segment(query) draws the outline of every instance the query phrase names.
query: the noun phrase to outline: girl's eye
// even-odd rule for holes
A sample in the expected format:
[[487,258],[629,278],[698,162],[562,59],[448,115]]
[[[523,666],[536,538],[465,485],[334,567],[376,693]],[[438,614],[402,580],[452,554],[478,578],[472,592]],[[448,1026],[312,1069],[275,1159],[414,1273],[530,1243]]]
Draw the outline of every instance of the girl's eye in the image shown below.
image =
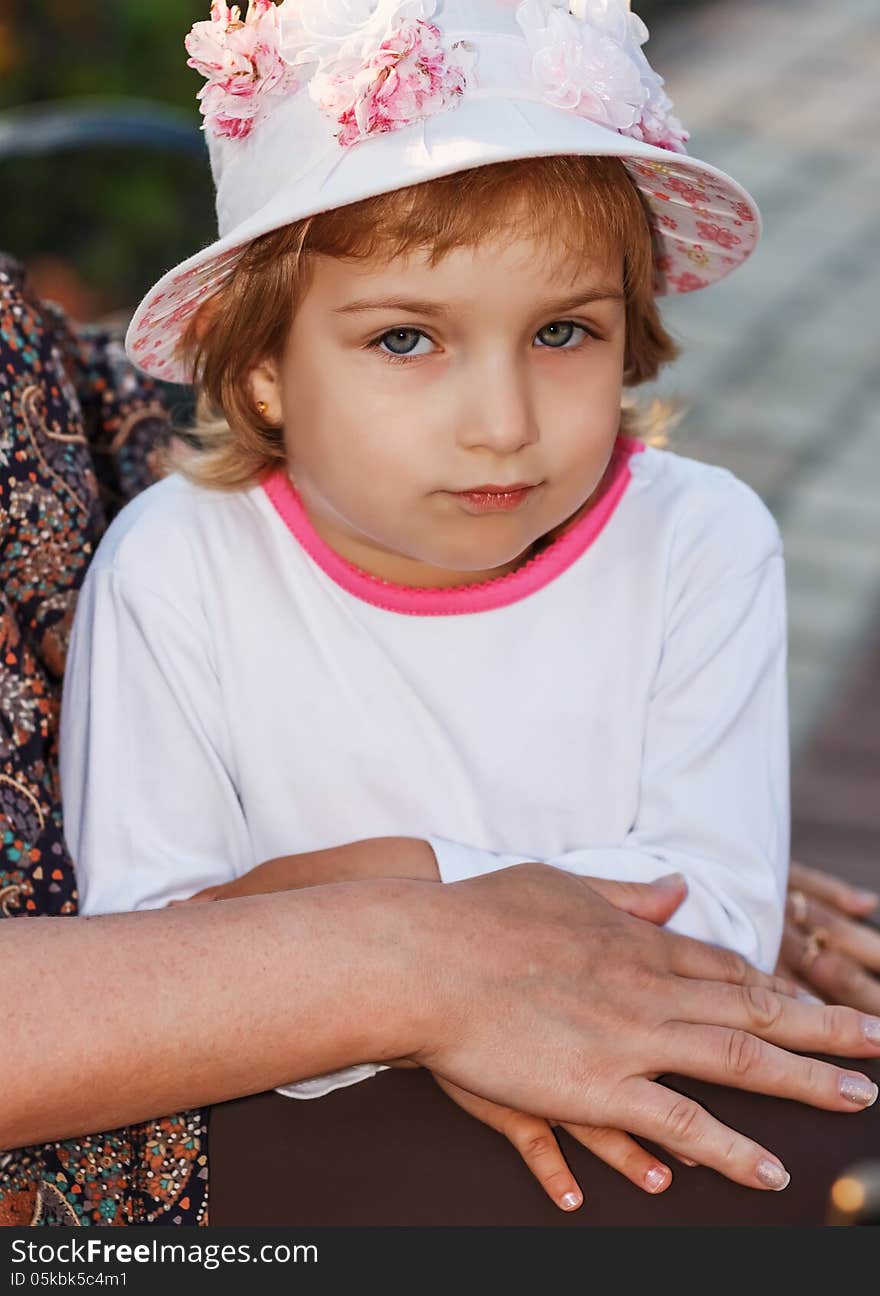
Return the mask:
[[[596,337],[588,329],[571,321],[555,321],[541,328],[535,336],[541,340],[541,346],[556,349],[574,349],[574,346],[568,346],[576,332],[591,337]],[[584,339],[579,338],[575,341],[575,346],[579,345]]]
[[[377,350],[389,363],[403,363],[432,353],[434,345],[430,338],[419,329],[412,327],[402,327],[387,331],[369,343],[367,347]],[[588,338],[598,341],[598,335],[585,327],[570,321],[554,321],[544,327],[536,334],[542,348],[570,351],[578,350]]]
[[431,353],[427,350],[417,350],[420,339],[431,347],[433,344],[427,336],[419,330],[414,328],[398,328],[387,332],[370,344],[380,350],[387,359],[404,359]]

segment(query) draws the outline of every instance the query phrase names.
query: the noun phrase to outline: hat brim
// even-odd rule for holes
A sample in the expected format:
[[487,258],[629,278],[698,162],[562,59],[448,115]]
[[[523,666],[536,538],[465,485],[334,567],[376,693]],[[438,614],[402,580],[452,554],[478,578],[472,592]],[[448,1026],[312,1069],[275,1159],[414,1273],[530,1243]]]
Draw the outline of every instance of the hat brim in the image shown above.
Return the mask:
[[521,158],[562,154],[620,157],[645,200],[655,237],[654,288],[658,296],[695,291],[721,280],[749,257],[761,235],[761,215],[753,197],[726,173],[700,160],[633,139],[542,101],[467,95],[453,108],[397,130],[379,134],[345,148],[335,144],[305,176],[292,170],[268,203],[219,239],[168,271],[146,294],[133,316],[124,341],[129,358],[145,373],[168,382],[189,383],[193,377],[176,353],[183,332],[200,305],[223,285],[243,248],[257,237],[302,218],[387,192],[487,164]]

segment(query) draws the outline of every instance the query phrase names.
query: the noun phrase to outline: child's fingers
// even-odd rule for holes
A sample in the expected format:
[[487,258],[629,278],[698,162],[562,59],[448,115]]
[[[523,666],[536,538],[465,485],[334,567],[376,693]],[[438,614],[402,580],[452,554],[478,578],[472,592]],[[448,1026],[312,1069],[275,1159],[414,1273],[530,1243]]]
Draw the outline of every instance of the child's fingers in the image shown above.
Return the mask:
[[571,1211],[583,1205],[583,1195],[567,1164],[549,1125],[544,1119],[527,1115],[477,1096],[434,1073],[435,1082],[463,1109],[509,1139],[549,1197],[562,1210]]
[[505,1108],[495,1109],[501,1114],[497,1129],[507,1137],[548,1196],[563,1210],[570,1211],[582,1206],[583,1195],[567,1164],[557,1141],[547,1121]]
[[[672,1171],[629,1136],[620,1130],[582,1125],[562,1124],[563,1128],[580,1143],[608,1165],[622,1174],[638,1187],[651,1194],[657,1194],[665,1190],[672,1181]],[[679,1157],[686,1164],[697,1164]]]

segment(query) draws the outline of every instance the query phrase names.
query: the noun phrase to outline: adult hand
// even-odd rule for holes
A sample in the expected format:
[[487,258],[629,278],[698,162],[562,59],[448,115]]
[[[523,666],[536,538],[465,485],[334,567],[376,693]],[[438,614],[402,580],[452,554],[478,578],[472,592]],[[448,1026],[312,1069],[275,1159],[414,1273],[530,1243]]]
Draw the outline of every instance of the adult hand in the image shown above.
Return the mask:
[[[788,1175],[771,1151],[719,1122],[693,1101],[657,1082],[658,1075],[673,1073],[798,1100],[824,1109],[854,1112],[876,1100],[877,1088],[866,1076],[786,1051],[792,1049],[857,1057],[880,1057],[880,1022],[847,1008],[826,1009],[786,995],[777,980],[750,967],[740,956],[669,932],[610,904],[585,880],[545,865],[523,865],[431,891],[432,925],[443,922],[445,1010],[423,1024],[425,1043],[407,1055],[468,1094],[492,1097],[499,1105],[562,1124],[631,1134],[654,1141],[682,1159],[700,1162],[749,1187],[784,1188]],[[436,986],[437,967],[424,969]]]
[[[549,1197],[564,1211],[576,1210],[583,1202],[583,1194],[565,1159],[549,1122],[480,1097],[435,1074],[434,1078],[442,1090],[461,1108],[508,1139]],[[671,1171],[622,1131],[579,1125],[564,1125],[567,1132],[595,1155],[649,1193],[659,1193],[671,1184]],[[688,894],[685,879],[680,875],[669,875],[649,885],[628,884],[596,879],[586,879],[593,888],[612,904],[633,915],[655,923],[666,923]],[[393,1066],[416,1066],[408,1060],[401,1059],[391,1062]]]
[[880,899],[876,894],[859,890],[840,879],[792,860],[786,915],[778,972],[795,980],[807,990],[827,1002],[846,1004],[866,1012],[880,1013],[880,931],[862,920],[875,910]]
[[[508,1138],[549,1196],[564,1210],[576,1209],[583,1198],[548,1122],[471,1094],[441,1077],[434,1076],[441,1088],[464,1110]],[[233,881],[206,888],[185,900],[171,901],[169,907],[232,899],[313,885],[320,881],[338,881],[366,873],[373,842],[361,842],[328,851],[285,857],[266,862]],[[671,1172],[624,1132],[569,1125],[566,1130],[603,1160],[649,1192],[659,1192],[671,1183]],[[684,877],[674,874],[649,885],[630,885],[596,879],[590,880],[594,890],[625,911],[654,923],[666,923],[688,894]],[[385,873],[403,866],[411,876],[417,876],[414,866],[418,862],[426,879],[430,873],[411,851],[416,843],[407,840],[408,856],[396,861],[387,849],[399,840],[385,838],[379,844],[383,849],[374,864]],[[395,1059],[389,1064],[395,1067],[416,1067],[409,1059]],[[433,854],[430,850],[430,871],[436,872]]]
[[[11,978],[22,966],[43,966],[48,948],[67,975],[38,977],[8,1023],[0,1075],[4,1095],[0,1147],[26,1146],[139,1121],[153,1114],[204,1106],[368,1060],[409,1057],[468,1092],[551,1121],[629,1131],[756,1187],[779,1167],[768,1152],[655,1080],[667,1071],[797,1099],[825,1108],[856,1111],[877,1092],[866,1077],[785,1052],[786,1048],[854,1056],[880,1056],[879,1024],[852,1010],[805,1004],[780,994],[773,979],[750,968],[735,955],[691,941],[616,909],[579,877],[546,865],[524,865],[446,886],[404,879],[358,881],[155,911],[3,924],[0,966]],[[70,1016],[69,989],[74,982],[89,1014]]]
[[[507,1138],[552,1201],[563,1211],[575,1210],[583,1204],[583,1194],[567,1163],[553,1130],[560,1122],[552,1122],[488,1101],[436,1075],[437,1084],[460,1107]],[[672,1182],[672,1170],[622,1130],[578,1124],[560,1123],[570,1136],[645,1192],[655,1195],[666,1190]],[[660,924],[668,921],[687,895],[686,880],[679,874],[659,879],[649,886],[636,886],[596,879],[585,879],[589,885],[613,905],[635,916]],[[784,993],[796,993],[797,986],[784,983],[778,988]],[[692,1159],[677,1157],[688,1165],[696,1164]],[[396,1062],[392,1065],[414,1065]]]

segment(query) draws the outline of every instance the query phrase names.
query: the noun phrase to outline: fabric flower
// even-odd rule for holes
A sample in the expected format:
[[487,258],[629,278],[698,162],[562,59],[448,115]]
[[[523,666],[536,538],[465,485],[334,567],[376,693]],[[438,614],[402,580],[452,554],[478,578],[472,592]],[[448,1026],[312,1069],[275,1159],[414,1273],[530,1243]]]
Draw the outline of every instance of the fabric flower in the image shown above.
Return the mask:
[[690,181],[679,177],[668,177],[665,183],[665,187],[679,195],[688,205],[695,206],[706,200],[707,195],[703,190]]
[[284,38],[283,53],[290,64],[317,63],[323,71],[331,65],[361,65],[390,33],[405,20],[430,20],[435,12],[437,0],[305,0],[299,0],[290,10],[284,4]]
[[571,109],[600,124],[619,130],[631,126],[639,119],[644,96],[638,71],[626,52],[607,32],[578,18],[554,0],[523,0],[515,14],[532,53],[532,71],[534,79],[548,101],[560,107]]
[[703,238],[720,246],[729,249],[742,244],[742,239],[737,234],[720,226],[716,223],[697,221],[696,226],[697,233]]
[[675,286],[679,292],[683,294],[700,289],[707,286],[709,281],[689,271],[684,271],[678,275],[669,277],[669,282]]
[[229,7],[224,0],[213,0],[210,20],[194,24],[184,43],[190,57],[186,62],[207,79],[198,96],[205,127],[218,137],[242,139],[248,136],[264,111],[267,99],[292,92],[298,87],[297,75],[280,53],[281,33],[278,8],[272,0],[250,0],[246,18],[242,21],[240,7]]
[[475,58],[471,47],[460,40],[447,50],[439,27],[421,17],[406,17],[365,56],[363,46],[346,56],[327,60],[312,77],[308,90],[321,109],[341,125],[336,137],[345,148],[368,135],[395,130],[449,107],[464,90]]
[[683,154],[689,135],[670,111],[673,106],[663,90],[663,79],[651,68],[641,48],[649,34],[642,20],[630,11],[626,0],[522,0],[515,14],[532,53],[532,75],[548,102],[574,111],[592,121],[642,141]]
[[733,203],[733,208],[737,216],[741,221],[750,223],[754,221],[754,216],[752,211],[746,202],[738,201]]

